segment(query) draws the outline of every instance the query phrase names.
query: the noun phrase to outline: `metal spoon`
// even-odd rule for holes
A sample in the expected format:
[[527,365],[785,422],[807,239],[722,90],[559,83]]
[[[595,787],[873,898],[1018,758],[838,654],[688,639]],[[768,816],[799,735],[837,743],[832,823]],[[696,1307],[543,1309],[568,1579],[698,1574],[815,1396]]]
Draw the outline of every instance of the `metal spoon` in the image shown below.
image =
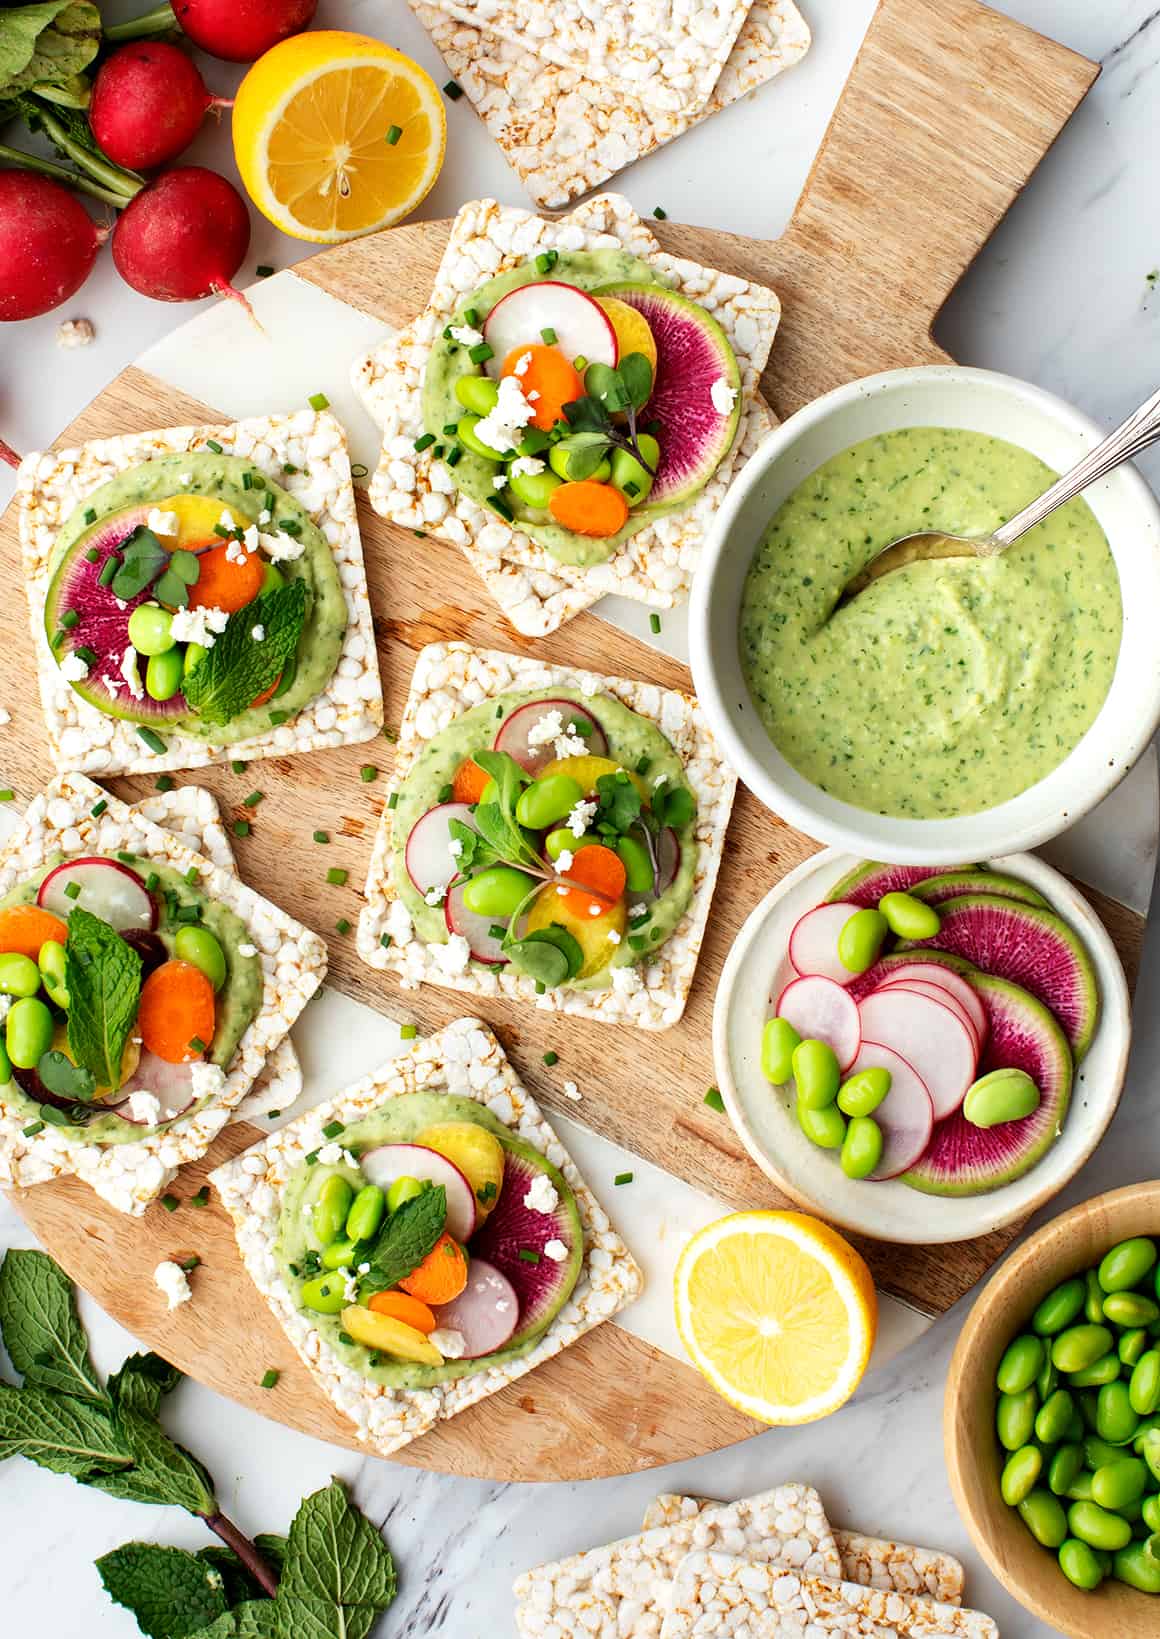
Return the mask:
[[917,560],[976,557],[987,558],[1000,553],[1090,485],[1160,439],[1160,389],[1070,470],[1055,481],[1047,490],[989,536],[973,538],[928,531],[907,534],[888,544],[847,584],[836,607],[842,607],[874,581]]

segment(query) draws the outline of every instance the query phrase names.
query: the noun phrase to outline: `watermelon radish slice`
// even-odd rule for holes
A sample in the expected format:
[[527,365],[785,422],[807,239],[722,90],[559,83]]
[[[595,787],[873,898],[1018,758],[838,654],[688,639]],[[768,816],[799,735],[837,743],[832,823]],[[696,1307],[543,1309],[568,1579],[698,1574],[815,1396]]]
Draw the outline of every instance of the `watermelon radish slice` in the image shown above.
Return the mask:
[[101,857],[88,857],[67,862],[55,868],[43,879],[37,897],[38,905],[67,921],[70,910],[79,907],[102,919],[116,931],[154,930],[157,920],[157,905],[137,874],[124,864]]
[[835,902],[818,905],[798,919],[791,932],[788,943],[788,957],[798,975],[822,975],[845,987],[853,981],[855,975],[840,962],[837,952],[838,937],[846,921],[859,908],[850,902]]
[[921,1158],[929,1143],[934,1124],[933,1106],[926,1086],[912,1065],[888,1045],[864,1039],[849,1072],[851,1076],[864,1069],[875,1067],[887,1069],[891,1076],[891,1090],[873,1114],[883,1136],[883,1153],[878,1166],[870,1176],[871,1181],[884,1181],[903,1174]]
[[405,849],[405,862],[409,877],[417,890],[424,895],[433,890],[443,893],[458,873],[458,861],[450,851],[451,835],[449,824],[450,820],[458,820],[471,829],[476,830],[471,807],[465,803],[444,802],[431,809],[416,822],[408,836]]
[[941,1001],[903,987],[889,987],[875,992],[859,1004],[862,1037],[890,1046],[913,1067],[927,1087],[936,1119],[943,1119],[958,1109],[975,1077],[977,1051],[974,1033],[964,1019]]
[[777,1000],[775,1013],[793,1025],[802,1039],[821,1040],[832,1047],[844,1072],[857,1056],[862,1032],[859,1010],[847,992],[835,981],[820,975],[810,975],[791,980]]
[[891,979],[881,990],[901,990],[926,996],[950,1008],[961,1020],[968,1030],[974,1043],[976,1058],[980,1055],[982,1047],[982,1036],[973,1014],[967,1010],[957,997],[944,988],[920,979]]
[[[582,1268],[584,1245],[583,1229],[574,1195],[560,1171],[534,1148],[508,1133],[497,1134],[505,1152],[504,1181],[498,1201],[469,1249],[473,1265],[480,1257],[505,1275],[518,1294],[520,1311],[518,1328],[509,1341],[512,1347],[543,1331],[555,1318],[572,1293]],[[548,1213],[525,1206],[525,1198],[539,1176],[546,1176],[558,1195],[556,1207]],[[553,1258],[546,1249],[551,1245],[554,1251],[566,1250],[563,1259]]]
[[445,1187],[447,1201],[446,1230],[461,1244],[468,1240],[476,1227],[477,1216],[473,1191],[463,1173],[448,1159],[434,1150],[418,1144],[397,1143],[379,1146],[364,1152],[359,1158],[359,1164],[367,1181],[386,1191],[399,1178],[408,1177]]
[[[192,1106],[195,1101],[193,1085],[193,1061],[169,1064],[143,1046],[138,1064],[132,1076],[119,1088],[117,1102],[106,1107],[129,1123],[143,1126],[160,1125],[174,1120]],[[158,1115],[151,1119],[131,1112],[130,1095],[136,1092],[148,1093],[158,1099],[160,1106]]]
[[618,361],[618,345],[613,325],[595,300],[577,287],[558,280],[538,280],[512,290],[495,304],[483,323],[483,337],[494,353],[484,366],[489,375],[497,379],[509,354],[519,346],[542,345],[542,330],[555,331],[557,348],[570,362],[580,356],[589,362],[615,366]]
[[876,989],[898,984],[927,989],[938,989],[953,999],[968,1017],[980,1048],[985,1041],[988,1029],[988,1019],[985,1007],[966,976],[934,962],[919,962],[903,957],[879,964],[886,972]]
[[449,892],[444,902],[445,922],[450,933],[461,935],[467,939],[473,959],[493,965],[504,965],[510,960],[502,948],[502,937],[492,934],[491,929],[502,925],[502,920],[472,912],[463,903],[462,895],[465,884],[460,883]]
[[1086,1053],[1098,1022],[1100,1005],[1098,983],[1093,965],[1077,933],[1055,912],[1009,900],[982,895],[968,895],[944,902],[939,908],[941,924],[938,935],[917,945],[902,941],[899,950],[936,948],[965,958],[987,974],[1021,985],[1055,1014],[1069,1040],[1077,1061]]
[[1050,902],[1023,880],[1006,873],[981,870],[949,872],[926,879],[911,890],[914,896],[932,904],[939,904],[956,897],[973,894],[980,894],[1011,899],[1050,910]]
[[981,1130],[967,1122],[961,1110],[936,1125],[928,1149],[901,1180],[924,1193],[942,1196],[969,1196],[988,1192],[1022,1177],[1044,1156],[1062,1128],[1070,1100],[1074,1070],[1068,1042],[1052,1012],[1026,990],[1005,980],[981,974],[971,978],[989,1013],[990,1035],[979,1069],[980,1076],[1000,1068],[1017,1067],[1029,1074],[1040,1089],[1041,1102],[1037,1110],[1023,1119]]
[[[647,505],[673,505],[688,500],[702,489],[734,444],[741,413],[741,381],[738,363],[723,328],[702,306],[664,287],[641,282],[602,286],[597,294],[613,297],[636,309],[647,321],[657,346],[657,362],[651,396],[637,418],[640,426],[659,421],[660,460]],[[730,409],[724,413],[713,400],[717,382],[730,398]]]
[[462,1359],[478,1359],[494,1353],[508,1344],[519,1322],[520,1304],[516,1291],[503,1273],[483,1258],[472,1257],[466,1287],[453,1301],[433,1308],[439,1329],[454,1330],[464,1338]]
[[606,736],[592,712],[565,699],[548,698],[531,702],[519,707],[504,719],[495,737],[493,749],[511,756],[527,773],[534,775],[556,757],[553,740],[533,747],[529,743],[529,735],[544,718],[556,710],[560,713],[562,734],[569,734],[569,724],[576,720],[586,721],[591,730],[584,738],[587,755],[606,756],[608,748]]
[[[848,900],[860,908],[876,907],[880,898],[889,892],[902,891],[912,892],[916,883],[946,873],[947,868],[894,865],[871,861],[863,861],[839,880],[826,896],[828,901]],[[966,865],[954,868],[957,873],[973,873],[976,867]]]

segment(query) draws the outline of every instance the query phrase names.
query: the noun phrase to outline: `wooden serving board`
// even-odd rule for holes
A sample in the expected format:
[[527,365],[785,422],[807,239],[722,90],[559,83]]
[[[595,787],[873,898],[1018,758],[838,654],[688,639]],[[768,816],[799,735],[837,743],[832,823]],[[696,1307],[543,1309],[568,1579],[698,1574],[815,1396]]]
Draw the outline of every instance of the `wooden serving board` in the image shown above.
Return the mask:
[[[883,0],[786,235],[772,243],[661,222],[655,232],[668,248],[776,287],[785,315],[763,391],[781,416],[840,383],[887,367],[947,361],[930,334],[937,311],[1090,87],[1097,67],[970,0]],[[726,1120],[702,1102],[713,1077],[709,1020],[724,955],[751,906],[818,845],[781,822],[741,789],[691,1003],[681,1025],[658,1037],[493,1002],[483,1010],[538,1098],[737,1207],[786,1204],[748,1159]],[[16,1203],[44,1244],[128,1328],[200,1380],[263,1413],[340,1444],[355,1445],[348,1425],[311,1384],[243,1273],[226,1218],[215,1208],[128,1219],[104,1207],[84,1186],[68,1181],[21,1193]],[[574,1479],[647,1467],[715,1449],[756,1431],[684,1365],[614,1326],[605,1326],[532,1375],[410,1447],[399,1460],[442,1470],[510,1479]],[[328,937],[342,915],[354,920],[384,791],[357,778],[361,762],[391,763],[390,744],[379,745],[260,763],[243,779],[222,771],[198,772],[229,813],[254,819],[253,835],[236,845],[245,880]],[[587,613],[534,646],[507,627],[453,547],[387,525],[360,505],[389,722],[398,723],[416,650],[435,639],[536,651],[548,660],[689,688],[685,667]],[[296,274],[364,312],[399,327],[424,306],[450,224],[436,221],[401,228],[316,255]],[[983,1275],[1013,1237],[1011,1232],[939,1249],[864,1245],[880,1287],[931,1317],[946,1310]],[[224,417],[134,367],[123,372],[62,435],[61,442]],[[357,962],[352,937],[330,936],[332,983],[373,1006],[431,1029],[474,1009],[472,999],[431,988],[412,994]],[[13,701],[32,686],[33,666],[23,599],[0,602],[0,698]],[[196,1301],[169,1317],[149,1277],[159,1257],[188,1248],[201,1254]],[[16,795],[26,801],[52,774],[34,711],[14,726]],[[1096,900],[1134,976],[1143,923],[1120,905]],[[209,1168],[254,1139],[244,1125],[224,1134],[204,1166],[183,1169],[177,1193],[188,1198]],[[0,527],[0,549],[14,585],[18,553],[13,516]],[[556,1089],[563,1070],[583,1088],[583,1105],[563,1104]],[[346,888],[327,886],[323,868],[337,862],[350,869]],[[322,822],[335,840],[324,861],[309,835]],[[113,781],[119,795],[139,797],[151,784],[142,778]],[[237,806],[254,783],[266,794],[255,816]],[[272,1362],[283,1369],[275,1391],[257,1387]],[[540,1061],[550,1047],[562,1056],[551,1080]]]

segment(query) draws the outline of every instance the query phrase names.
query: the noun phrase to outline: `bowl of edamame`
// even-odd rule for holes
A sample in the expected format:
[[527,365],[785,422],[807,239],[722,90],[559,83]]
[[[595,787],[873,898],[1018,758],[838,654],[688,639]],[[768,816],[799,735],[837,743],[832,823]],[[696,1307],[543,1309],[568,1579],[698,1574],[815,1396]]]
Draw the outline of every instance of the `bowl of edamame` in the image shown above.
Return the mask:
[[1023,1606],[1073,1639],[1153,1639],[1160,1630],[1160,1180],[1097,1196],[1046,1225],[1007,1260],[984,1289],[963,1327],[949,1370],[944,1412],[945,1453],[955,1502],[989,1568]]

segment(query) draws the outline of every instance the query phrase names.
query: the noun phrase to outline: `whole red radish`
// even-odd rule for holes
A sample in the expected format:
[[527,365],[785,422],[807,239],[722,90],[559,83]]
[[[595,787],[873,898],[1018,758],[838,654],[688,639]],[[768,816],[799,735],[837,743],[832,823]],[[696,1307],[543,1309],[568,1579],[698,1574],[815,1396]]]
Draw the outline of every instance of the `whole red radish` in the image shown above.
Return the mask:
[[173,12],[183,30],[195,44],[210,54],[233,62],[251,62],[284,39],[308,27],[317,9],[317,0],[171,0]]
[[221,293],[249,305],[231,283],[248,250],[251,224],[245,202],[232,184],[216,173],[202,167],[186,166],[167,171],[141,191],[122,211],[112,236],[112,255],[119,274],[137,291],[160,301],[186,301]]
[[98,227],[75,197],[56,181],[27,171],[0,170],[0,321],[22,320],[48,312],[69,299],[87,279],[106,232]]
[[117,164],[133,170],[150,170],[177,158],[193,141],[209,108],[222,101],[210,95],[195,64],[178,46],[161,41],[144,41],[119,48],[101,65],[93,85],[89,119],[94,136],[105,154]]

